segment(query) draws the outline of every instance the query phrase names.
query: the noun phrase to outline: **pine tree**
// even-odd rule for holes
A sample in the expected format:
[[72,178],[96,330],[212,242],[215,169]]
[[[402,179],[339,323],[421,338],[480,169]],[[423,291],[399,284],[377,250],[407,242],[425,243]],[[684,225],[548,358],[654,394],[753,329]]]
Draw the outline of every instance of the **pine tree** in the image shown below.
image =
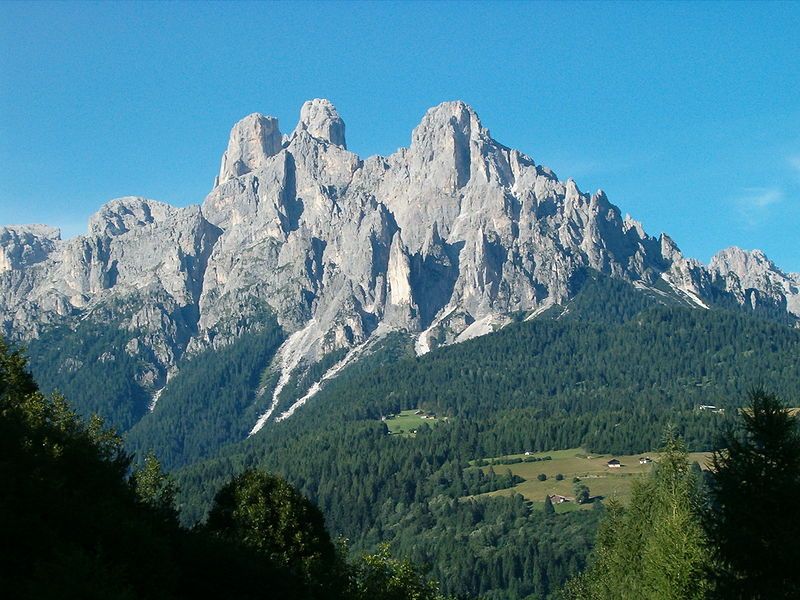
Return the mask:
[[707,597],[708,589],[705,573],[707,567],[709,551],[699,515],[702,509],[702,499],[697,494],[698,487],[696,477],[688,462],[685,448],[681,440],[670,433],[652,479],[652,505],[650,515],[650,526],[647,532],[643,552],[643,568],[645,597],[666,600],[684,600]]
[[719,596],[725,598],[772,599],[800,597],[800,545],[800,521],[797,504],[800,494],[800,435],[797,418],[791,415],[776,396],[759,389],[751,391],[749,407],[741,411],[742,430],[729,432],[721,445],[724,449],[713,455],[713,475],[709,486],[714,508],[708,512],[707,527],[709,536],[717,549],[718,567],[717,572]]
[[546,495],[544,503],[544,515],[551,515],[555,514],[555,509],[551,500],[550,495]]
[[592,565],[586,572],[569,582],[564,591],[565,598],[588,600],[697,600],[707,597],[709,588],[706,573],[709,552],[700,519],[701,498],[697,497],[697,485],[682,442],[668,431],[658,464],[650,475],[634,482],[629,506],[624,509],[614,501],[609,503],[606,520],[599,530]]

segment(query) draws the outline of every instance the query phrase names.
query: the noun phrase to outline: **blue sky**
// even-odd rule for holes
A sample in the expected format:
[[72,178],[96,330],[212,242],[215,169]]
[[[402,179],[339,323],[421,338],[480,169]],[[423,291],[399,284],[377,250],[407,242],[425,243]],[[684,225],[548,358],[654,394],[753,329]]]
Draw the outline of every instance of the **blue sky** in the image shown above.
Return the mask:
[[283,132],[293,128],[304,99],[330,97],[347,123],[348,147],[362,155],[387,154],[409,143],[411,131],[429,106],[457,98],[472,104],[496,139],[553,168],[562,179],[573,176],[582,190],[604,189],[613,202],[642,222],[649,233],[669,232],[686,254],[706,262],[715,251],[730,245],[764,249],[783,269],[800,272],[800,3],[442,3],[153,3],[5,3],[0,18],[0,223],[46,222],[62,227],[67,236],[84,231],[88,217],[105,201],[123,195],[141,195],[180,205],[201,202],[213,183],[232,123],[255,110],[279,117]]

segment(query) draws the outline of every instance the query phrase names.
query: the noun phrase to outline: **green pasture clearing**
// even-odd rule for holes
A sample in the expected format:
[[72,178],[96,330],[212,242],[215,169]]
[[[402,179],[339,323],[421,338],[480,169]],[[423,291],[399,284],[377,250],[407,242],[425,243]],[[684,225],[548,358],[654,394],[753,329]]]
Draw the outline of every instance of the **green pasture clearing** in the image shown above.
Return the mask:
[[384,420],[389,430],[389,433],[393,435],[412,436],[416,435],[416,430],[423,425],[434,426],[441,420],[434,416],[423,414],[417,414],[419,411],[415,409],[401,411],[399,414],[387,416]]
[[[623,503],[627,502],[630,496],[631,485],[635,477],[650,472],[654,463],[639,464],[640,457],[650,457],[654,462],[658,462],[658,453],[647,453],[617,456],[602,454],[591,454],[580,448],[564,450],[543,452],[526,456],[522,454],[499,457],[492,460],[499,461],[512,458],[551,457],[551,460],[545,460],[512,464],[495,464],[478,467],[487,472],[491,466],[497,473],[505,473],[507,468],[515,475],[522,477],[525,481],[511,488],[490,492],[484,495],[493,496],[520,494],[532,502],[543,504],[546,495],[556,494],[570,498],[574,497],[573,478],[578,477],[589,489],[592,497],[600,496],[604,499],[614,498]],[[689,453],[689,462],[696,461],[706,470],[711,452]],[[558,512],[575,509],[578,505],[571,502],[555,506]],[[613,458],[619,460],[622,466],[618,468],[611,468],[606,465]],[[548,477],[545,481],[538,481],[537,476],[543,473]],[[563,474],[563,480],[559,481],[555,478],[558,473]],[[592,506],[587,503],[580,508]]]

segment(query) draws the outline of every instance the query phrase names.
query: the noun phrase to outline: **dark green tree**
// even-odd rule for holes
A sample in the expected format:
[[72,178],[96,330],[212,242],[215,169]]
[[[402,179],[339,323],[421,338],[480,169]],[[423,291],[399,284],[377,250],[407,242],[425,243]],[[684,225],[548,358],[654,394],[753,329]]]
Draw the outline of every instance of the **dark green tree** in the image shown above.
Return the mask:
[[579,504],[584,504],[589,502],[590,498],[590,491],[587,485],[581,482],[576,482],[574,485],[574,491],[576,502]]
[[251,469],[234,478],[217,493],[205,526],[206,530],[223,539],[242,544],[257,551],[271,563],[292,570],[308,583],[309,591],[314,598],[334,598],[340,593],[344,583],[344,567],[325,527],[323,516],[319,509],[283,479],[259,470]]
[[544,515],[550,515],[555,514],[555,509],[549,494],[545,496],[544,505]]
[[775,395],[756,389],[750,393],[749,406],[740,412],[741,429],[728,433],[720,445],[724,449],[714,453],[712,461],[714,474],[709,483],[712,507],[708,512],[707,525],[708,534],[717,551],[718,565],[717,573],[719,596],[723,598],[771,599],[800,597],[800,521],[797,504],[800,494],[800,433],[797,420]]
[[[91,418],[87,423],[78,418],[60,394],[43,395],[27,370],[23,354],[9,349],[0,337],[0,573],[0,587],[4,598],[81,598],[89,600],[166,600],[216,598],[254,599],[267,596],[293,600],[309,600],[307,582],[289,569],[267,560],[254,549],[209,534],[203,528],[188,530],[180,527],[171,506],[172,486],[155,459],[146,459],[144,468],[128,478],[130,460],[114,431],[105,428],[99,418]],[[337,596],[317,594],[317,598]]]
[[[0,338],[0,529],[3,539],[0,549],[0,586],[7,597],[45,598],[50,597],[117,598],[152,597],[155,589],[163,590],[163,597],[169,597],[177,570],[169,550],[172,531],[161,524],[155,524],[147,508],[137,506],[133,491],[125,480],[130,460],[122,450],[120,438],[112,431],[104,428],[100,419],[94,417],[87,425],[77,417],[60,394],[43,395],[28,371],[25,356],[19,351],[12,351]],[[136,571],[149,573],[147,579],[137,576]]]

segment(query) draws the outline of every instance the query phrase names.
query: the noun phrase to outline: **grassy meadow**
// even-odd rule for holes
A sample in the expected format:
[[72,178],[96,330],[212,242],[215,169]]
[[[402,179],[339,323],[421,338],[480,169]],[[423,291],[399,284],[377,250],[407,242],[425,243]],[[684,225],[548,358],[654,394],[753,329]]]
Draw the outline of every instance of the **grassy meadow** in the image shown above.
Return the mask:
[[[557,494],[574,499],[573,479],[577,477],[589,488],[591,496],[606,499],[614,498],[623,503],[627,502],[630,496],[631,484],[635,477],[650,472],[654,463],[640,464],[639,459],[643,456],[650,457],[654,462],[658,462],[658,453],[647,453],[632,455],[615,456],[602,454],[590,454],[579,448],[565,450],[551,451],[533,454],[531,456],[515,455],[496,457],[495,461],[514,458],[551,457],[551,460],[545,460],[512,464],[498,464],[475,467],[487,472],[491,466],[497,474],[505,473],[508,468],[514,475],[522,477],[525,481],[511,488],[490,492],[486,495],[492,496],[520,494],[532,502],[543,504],[546,495]],[[711,453],[707,452],[689,453],[689,462],[697,461],[702,468],[706,469]],[[558,512],[578,509],[579,505],[572,502],[556,506]],[[619,468],[611,468],[606,465],[614,457],[623,465]],[[548,478],[542,482],[536,478],[542,473]],[[555,479],[558,474],[563,475],[563,481]],[[584,504],[580,508],[588,508],[592,504]]]
[[438,418],[430,416],[423,418],[426,415],[417,414],[417,409],[403,410],[399,414],[388,416],[385,421],[391,435],[414,436],[417,429],[423,425],[434,426],[439,422]]

